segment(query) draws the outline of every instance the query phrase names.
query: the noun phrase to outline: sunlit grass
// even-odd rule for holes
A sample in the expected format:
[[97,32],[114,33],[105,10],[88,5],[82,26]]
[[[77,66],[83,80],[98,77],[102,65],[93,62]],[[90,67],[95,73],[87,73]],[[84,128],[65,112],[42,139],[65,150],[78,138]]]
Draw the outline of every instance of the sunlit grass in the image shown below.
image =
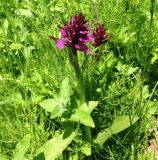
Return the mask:
[[[73,69],[69,63],[68,49],[58,50],[54,42],[49,39],[50,34],[60,38],[59,27],[69,20],[70,17],[77,13],[82,12],[92,24],[96,15],[94,10],[92,1],[83,1],[77,0],[65,1],[61,0],[57,1],[43,0],[20,1],[12,0],[6,1],[2,0],[0,3],[0,49],[1,51],[0,62],[0,154],[11,160],[16,146],[26,134],[31,134],[31,143],[26,156],[29,159],[33,159],[37,150],[48,140],[52,138],[58,129],[62,131],[63,127],[61,123],[60,119],[50,120],[50,115],[41,108],[39,104],[43,99],[51,98],[59,92],[61,83],[66,76],[70,77],[72,85],[76,85]],[[105,142],[102,152],[98,150],[92,154],[92,159],[132,159],[136,159],[144,155],[144,150],[148,145],[148,137],[154,133],[155,121],[152,121],[151,115],[155,114],[158,95],[157,83],[158,79],[158,20],[156,16],[158,13],[158,3],[155,1],[128,0],[108,1],[99,0],[97,3],[99,14],[99,21],[103,23],[108,30],[111,37],[108,45],[102,45],[99,62],[90,57],[86,59],[83,54],[79,55],[80,64],[84,73],[84,77],[87,84],[86,88],[87,99],[92,100],[99,101],[99,105],[92,113],[96,127],[93,131],[94,137],[97,132],[110,126],[115,117],[128,114],[130,115],[137,114],[140,118],[138,122],[127,129],[113,136]],[[88,159],[81,151],[80,136],[68,148],[61,157],[68,157],[77,153],[79,158],[77,159]]]

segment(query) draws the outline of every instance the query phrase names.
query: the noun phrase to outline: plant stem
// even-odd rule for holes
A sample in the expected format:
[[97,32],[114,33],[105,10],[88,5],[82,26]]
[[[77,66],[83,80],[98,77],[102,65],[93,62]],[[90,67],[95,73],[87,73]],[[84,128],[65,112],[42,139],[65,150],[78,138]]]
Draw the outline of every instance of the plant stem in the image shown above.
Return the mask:
[[[86,103],[85,89],[84,86],[83,80],[83,76],[82,72],[81,72],[79,67],[77,55],[77,51],[76,49],[72,49],[72,50],[69,55],[70,57],[70,61],[73,67],[74,67],[75,73],[77,79],[78,91],[81,105],[85,103]],[[85,131],[86,137],[88,141],[91,141],[91,132],[90,127],[85,126]]]
[[85,129],[84,127],[85,131],[86,137],[89,142],[91,142],[92,138],[91,134],[91,130],[90,127],[86,126],[85,125]]
[[83,82],[83,76],[81,71],[80,70],[78,62],[77,54],[77,50],[73,49],[72,48],[72,52],[70,52],[70,61],[73,67],[74,67],[75,73],[77,80],[77,86],[78,84],[77,88],[78,86],[77,90],[78,88],[79,97],[81,104],[81,105],[86,102],[85,91],[85,90]]
[[150,19],[150,28],[152,25],[153,21],[154,9],[155,0],[151,0],[150,9],[151,18]]
[[97,0],[93,0],[93,7],[95,15],[95,23],[99,23],[99,19],[100,21],[99,16],[99,10],[97,4]]

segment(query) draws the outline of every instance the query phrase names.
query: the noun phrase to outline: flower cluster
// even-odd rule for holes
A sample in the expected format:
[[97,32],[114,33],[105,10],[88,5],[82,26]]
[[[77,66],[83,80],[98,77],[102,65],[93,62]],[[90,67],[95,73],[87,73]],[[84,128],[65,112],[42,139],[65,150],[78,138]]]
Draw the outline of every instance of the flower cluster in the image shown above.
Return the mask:
[[84,17],[81,12],[80,14],[76,15],[71,18],[70,22],[66,24],[62,27],[60,29],[61,35],[61,39],[57,39],[56,42],[57,47],[63,50],[64,46],[67,46],[74,49],[79,50],[87,54],[88,54],[92,53],[86,44],[89,42],[92,42],[92,44],[94,47],[98,47],[102,44],[107,42],[109,37],[108,38],[107,30],[105,29],[103,24],[101,24],[94,30],[92,34],[89,33],[89,32],[91,28],[92,27],[88,26],[87,19],[86,21]]
[[107,30],[105,29],[103,24],[100,24],[97,29],[93,31],[93,33],[94,43],[92,44],[94,47],[98,47],[102,44],[107,42],[109,38],[107,32]]

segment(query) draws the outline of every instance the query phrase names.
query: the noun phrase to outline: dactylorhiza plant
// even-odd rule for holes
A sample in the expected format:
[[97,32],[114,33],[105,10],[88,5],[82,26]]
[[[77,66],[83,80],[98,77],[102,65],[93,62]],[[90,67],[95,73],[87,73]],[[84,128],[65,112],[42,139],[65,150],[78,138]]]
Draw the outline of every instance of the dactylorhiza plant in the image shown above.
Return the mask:
[[[66,45],[68,47],[70,52],[69,53],[70,61],[72,65],[74,68],[78,84],[78,86],[77,90],[79,95],[80,105],[86,103],[86,98],[83,81],[83,77],[78,63],[77,52],[78,50],[86,54],[96,55],[98,53],[93,52],[88,48],[87,43],[92,43],[92,46],[96,48],[105,43],[108,42],[109,37],[105,28],[103,24],[99,24],[99,26],[94,30],[90,34],[91,28],[92,27],[88,25],[88,21],[85,18],[81,12],[80,14],[73,16],[70,21],[60,28],[61,36],[61,38],[59,39],[54,38],[56,41],[56,45],[59,49],[63,49]],[[86,127],[85,129],[86,135],[88,140],[91,140],[91,134],[89,128]]]
[[[80,14],[73,16],[70,21],[60,28],[61,36],[61,38],[60,39],[54,38],[52,36],[52,39],[56,40],[56,45],[59,49],[63,49],[66,45],[70,50],[69,55],[71,64],[74,68],[78,82],[78,90],[80,97],[81,104],[85,102],[85,95],[83,83],[82,74],[80,71],[77,56],[77,51],[80,51],[84,53],[85,54],[97,55],[97,53],[96,52],[92,52],[88,47],[87,44],[89,43],[93,44],[91,45],[96,48],[105,43],[108,42],[109,37],[105,28],[103,24],[99,24],[99,25],[96,29],[92,31],[90,30],[92,30],[90,25],[88,25],[88,22],[85,18],[81,12]],[[91,34],[90,31],[92,32]]]
[[[60,118],[63,128],[63,132],[54,137],[46,142],[36,155],[40,157],[40,153],[44,152],[45,159],[54,159],[58,158],[72,141],[76,138],[80,140],[82,145],[81,152],[87,156],[90,156],[92,147],[98,145],[102,148],[105,141],[113,135],[127,128],[138,120],[136,116],[131,124],[131,118],[127,115],[117,118],[111,126],[103,131],[102,130],[97,133],[92,133],[93,130],[90,128],[96,128],[92,117],[91,116],[92,111],[98,106],[98,101],[87,100],[84,83],[83,74],[78,62],[78,51],[82,52],[87,55],[93,56],[98,55],[98,47],[108,42],[109,37],[105,28],[103,24],[99,24],[97,28],[93,30],[91,26],[88,25],[88,22],[81,13],[80,14],[73,16],[70,21],[60,28],[61,38],[50,37],[56,41],[56,45],[59,49],[63,49],[66,46],[69,50],[69,56],[70,62],[74,69],[77,81],[77,88],[72,88],[68,76],[64,79],[60,87],[60,92],[52,98],[47,99],[43,100],[40,104],[41,107],[51,114],[50,117],[51,119]],[[117,128],[124,120],[126,123],[122,128]],[[89,48],[90,44],[94,47],[96,52],[94,52]]]
[[[79,14],[72,17],[68,23],[64,24],[64,26],[60,28],[61,36],[61,38],[60,39],[49,36],[56,41],[56,45],[59,49],[63,49],[66,45],[69,49],[69,54],[70,62],[72,65],[74,69],[77,80],[77,90],[79,97],[80,105],[82,105],[85,103],[87,103],[86,98],[83,80],[83,78],[79,65],[77,55],[77,51],[80,51],[84,53],[85,54],[96,55],[97,53],[91,51],[89,47],[88,48],[87,43],[91,43],[93,47],[97,48],[98,47],[102,44],[106,43],[107,42],[109,38],[106,30],[103,24],[99,24],[99,25],[96,29],[92,31],[91,30],[91,26],[87,24],[89,23],[88,22],[85,18],[82,13],[79,13]],[[87,127],[85,127],[85,132],[88,140],[91,141],[91,136],[90,129]],[[90,31],[93,32],[91,34]]]

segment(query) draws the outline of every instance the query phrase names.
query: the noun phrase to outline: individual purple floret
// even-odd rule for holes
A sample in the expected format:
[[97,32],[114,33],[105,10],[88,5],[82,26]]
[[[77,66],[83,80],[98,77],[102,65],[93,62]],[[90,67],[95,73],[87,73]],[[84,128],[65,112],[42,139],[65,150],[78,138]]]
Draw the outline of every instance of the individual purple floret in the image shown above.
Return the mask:
[[95,47],[97,47],[101,45],[102,44],[107,42],[109,38],[107,32],[107,31],[104,26],[105,25],[101,24],[97,27],[99,28],[96,28],[93,32],[94,43],[92,45]]
[[88,46],[87,48],[86,43],[91,41],[93,39],[93,35],[89,34],[88,33],[90,28],[87,23],[87,20],[85,20],[81,12],[79,15],[76,15],[71,18],[70,22],[66,24],[60,29],[61,35],[61,39],[58,39],[56,42],[57,47],[63,50],[64,46],[68,46],[74,49],[79,50],[85,53],[86,53],[90,52]]

